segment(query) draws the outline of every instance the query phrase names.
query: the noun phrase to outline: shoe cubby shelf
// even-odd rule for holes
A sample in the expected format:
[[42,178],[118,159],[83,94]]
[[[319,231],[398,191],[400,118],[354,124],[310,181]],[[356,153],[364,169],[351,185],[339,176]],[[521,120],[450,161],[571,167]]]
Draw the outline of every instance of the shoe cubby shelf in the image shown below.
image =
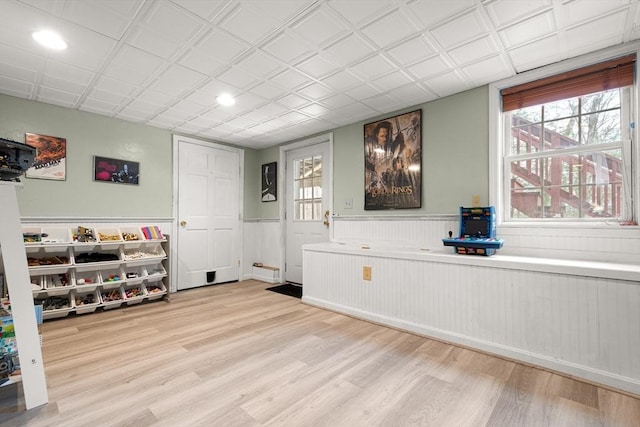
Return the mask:
[[[109,309],[162,299],[167,293],[166,282],[168,275],[165,265],[167,258],[167,241],[156,227],[132,227],[88,229],[84,227],[72,228],[31,227],[23,227],[23,234],[34,303],[43,306],[43,316],[45,320],[67,316],[71,313],[82,314],[91,313],[100,308]],[[83,241],[90,234],[96,241]]]

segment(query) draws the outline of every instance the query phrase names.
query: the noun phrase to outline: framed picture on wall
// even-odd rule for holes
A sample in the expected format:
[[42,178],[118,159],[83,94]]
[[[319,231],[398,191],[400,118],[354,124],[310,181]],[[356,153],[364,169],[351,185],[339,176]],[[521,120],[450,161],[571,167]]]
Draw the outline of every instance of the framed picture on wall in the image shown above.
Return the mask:
[[418,110],[364,125],[365,187],[365,210],[421,208],[422,165],[422,135],[421,128],[422,110]]
[[139,185],[139,174],[140,166],[138,162],[127,160],[123,160],[97,156],[94,156],[94,163],[93,167],[94,173],[94,181],[115,183],[120,184],[124,184]]
[[277,162],[270,163],[261,165],[261,198],[262,202],[277,201]]
[[30,146],[36,149],[36,154],[34,162],[27,170],[25,176],[29,178],[56,180],[66,180],[66,139],[64,138],[32,133],[25,133],[25,143]]

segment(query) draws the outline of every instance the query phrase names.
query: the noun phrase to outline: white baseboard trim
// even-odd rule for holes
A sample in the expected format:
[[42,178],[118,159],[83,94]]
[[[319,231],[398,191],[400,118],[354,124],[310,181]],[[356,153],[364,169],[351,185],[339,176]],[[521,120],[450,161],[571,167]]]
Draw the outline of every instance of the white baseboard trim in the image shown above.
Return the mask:
[[277,278],[271,277],[267,275],[253,274],[246,274],[243,276],[243,280],[248,280],[252,279],[262,281],[268,283],[274,284],[278,284],[282,282]]
[[420,335],[478,350],[552,371],[567,375],[573,378],[582,379],[589,382],[624,391],[640,397],[640,379],[621,376],[616,374],[561,360],[515,348],[506,346],[443,330],[409,322],[394,318],[378,315],[373,313],[344,306],[309,296],[302,296],[302,302],[317,307],[337,312]]

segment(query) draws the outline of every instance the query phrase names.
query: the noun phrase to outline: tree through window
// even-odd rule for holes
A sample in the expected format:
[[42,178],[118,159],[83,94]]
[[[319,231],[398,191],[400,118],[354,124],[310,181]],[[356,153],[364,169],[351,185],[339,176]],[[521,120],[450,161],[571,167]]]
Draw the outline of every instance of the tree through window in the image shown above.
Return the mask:
[[[576,83],[575,74],[584,80],[578,71],[565,80],[552,79],[552,90],[540,81],[533,89],[527,84],[527,93],[514,101],[511,97],[519,88],[503,90],[503,114],[505,127],[504,168],[505,198],[508,202],[508,217],[512,219],[553,219],[624,218],[629,210],[630,202],[624,198],[633,182],[630,178],[631,146],[630,126],[633,71],[631,66],[629,78],[618,79],[613,86],[608,78],[612,68],[619,67],[619,63],[599,70],[603,83],[593,86],[593,75],[588,75],[589,83],[582,88]],[[567,84],[568,90],[563,93],[561,84]]]

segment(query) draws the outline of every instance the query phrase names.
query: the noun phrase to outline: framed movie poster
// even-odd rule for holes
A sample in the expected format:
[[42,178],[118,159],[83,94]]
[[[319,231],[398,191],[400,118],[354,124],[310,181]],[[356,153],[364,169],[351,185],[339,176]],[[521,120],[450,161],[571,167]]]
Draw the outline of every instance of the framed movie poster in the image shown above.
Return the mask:
[[422,157],[421,146],[421,129],[422,109],[364,125],[365,175],[365,210],[421,208],[421,161]]
[[138,185],[139,183],[139,163],[133,161],[94,156],[94,181]]
[[270,163],[261,165],[261,198],[262,202],[275,201],[277,200],[277,162]]
[[27,170],[25,176],[31,178],[55,180],[66,180],[66,139],[52,136],[30,133],[25,133],[25,143],[30,146],[36,149],[36,155],[33,163]]

